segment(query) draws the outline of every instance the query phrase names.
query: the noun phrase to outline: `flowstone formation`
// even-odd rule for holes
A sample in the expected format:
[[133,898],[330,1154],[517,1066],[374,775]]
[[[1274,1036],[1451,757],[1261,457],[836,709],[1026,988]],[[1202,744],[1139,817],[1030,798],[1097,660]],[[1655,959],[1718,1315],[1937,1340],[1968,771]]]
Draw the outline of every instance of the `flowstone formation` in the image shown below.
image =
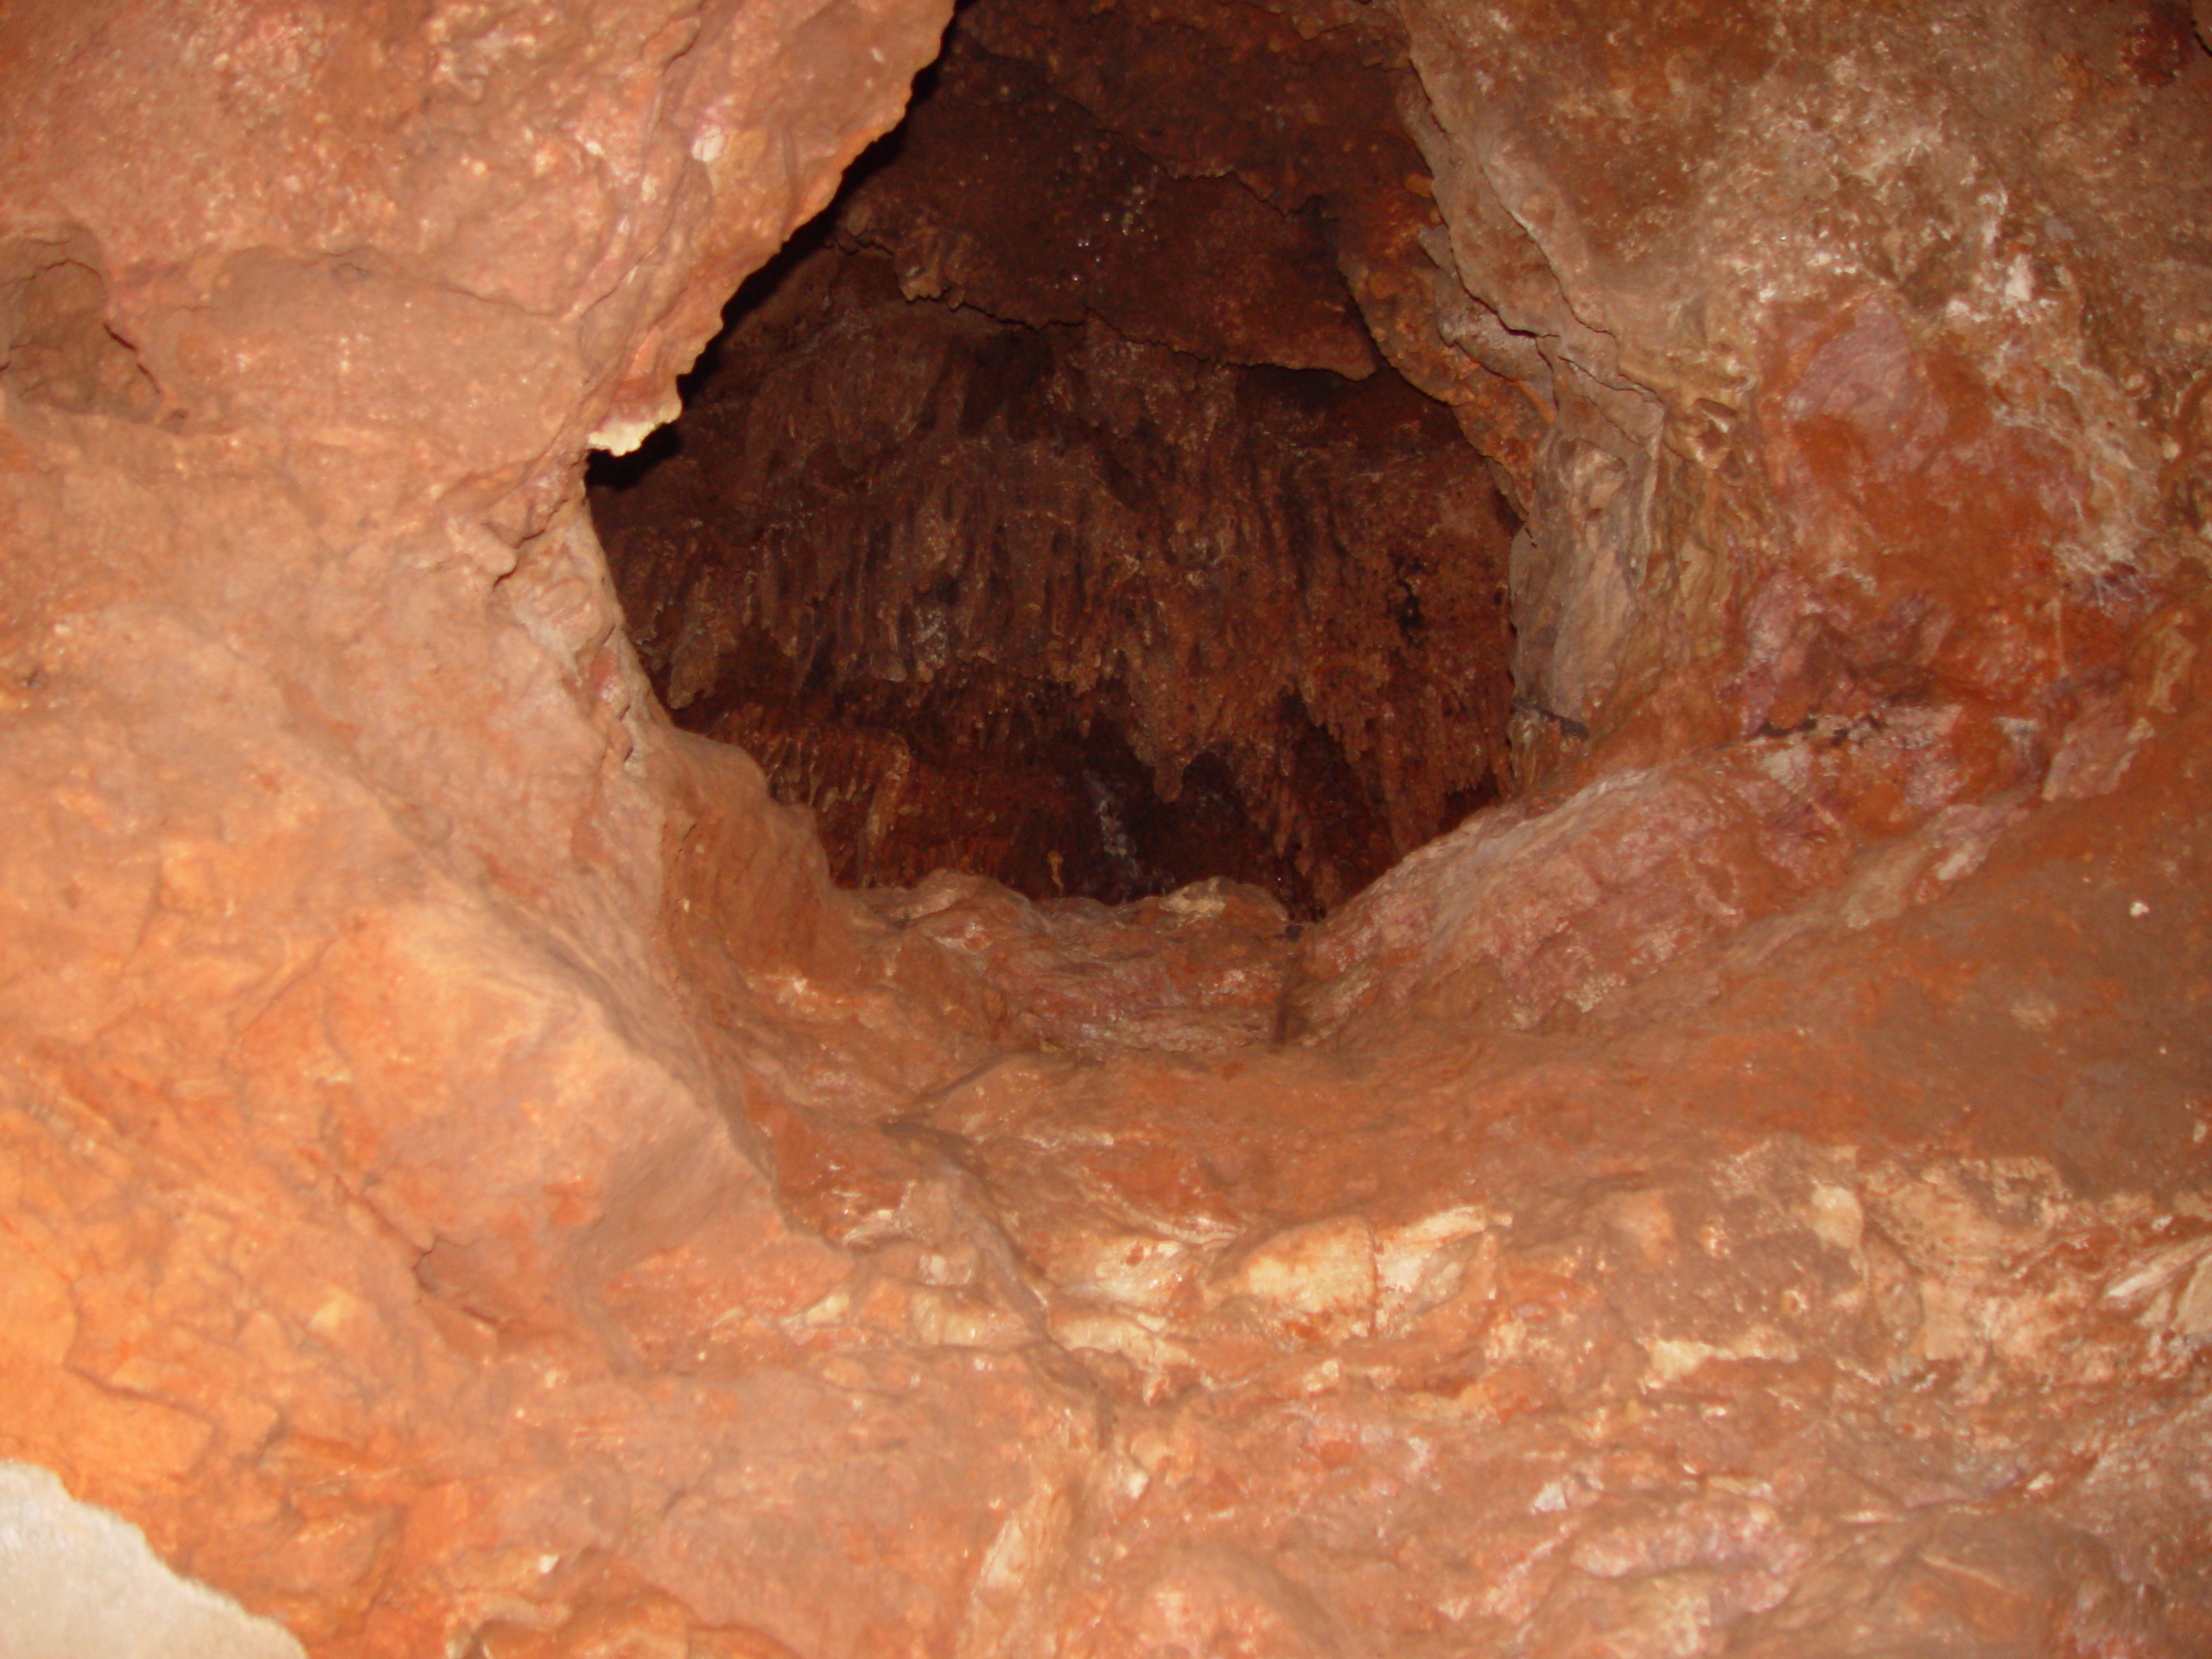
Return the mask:
[[[1087,140],[1032,165],[1154,180],[1158,212],[1071,286],[980,232],[1019,207],[1049,244],[1056,199],[966,200],[989,156],[869,173],[725,356],[774,416],[815,385],[895,496],[944,509],[879,570],[820,430],[788,425],[723,514],[746,508],[776,454],[820,461],[818,512],[776,532],[833,582],[680,561],[728,539],[606,509],[661,587],[624,616],[585,499],[586,454],[642,441],[737,286],[825,207],[940,45],[943,9],[900,4],[124,4],[0,13],[0,1447],[32,1515],[200,1609],[128,1540],[327,1659],[1130,1656],[2196,1655],[2212,1648],[2212,62],[2202,17],[2174,3],[1529,4],[976,5],[939,84]],[[1249,830],[1255,880],[1199,880],[1114,906],[921,865],[962,767],[1042,822],[1085,721],[1121,733],[1120,788],[1185,783]],[[1279,521],[1224,497],[1215,612],[1158,597],[1168,567],[1122,573],[1123,619],[1291,618],[1247,644],[1257,696],[1211,702],[1202,653],[1094,614],[1091,557],[1174,542],[1213,463],[1271,490]],[[908,767],[891,885],[852,892],[741,748],[677,730],[647,672],[705,721],[853,780]],[[988,518],[959,469],[1023,462],[1046,509],[1110,529],[1044,569],[959,539]],[[1327,736],[1352,813],[1297,802],[1280,764],[1300,733]],[[1264,266],[1214,290],[1141,280],[1186,241]],[[1503,574],[1510,681],[1471,681],[1484,587]],[[1377,538],[1300,567],[1285,501]],[[958,694],[896,741],[925,662]],[[1020,576],[1045,618],[993,616],[992,576]],[[1422,631],[1384,607],[1388,575],[1421,587]],[[1338,703],[1300,655],[1356,677]]]
[[781,797],[812,808],[840,880],[903,887],[944,866],[997,878],[1032,895],[1130,899],[1211,876],[1255,881],[1306,918],[1339,902],[1499,793],[1508,776],[1507,562],[1517,517],[1441,403],[1382,359],[1363,319],[1366,269],[1436,223],[1427,170],[1392,104],[1403,45],[1372,25],[1313,33],[1258,10],[1187,21],[1076,16],[1025,0],[986,0],[962,12],[913,111],[791,256],[747,290],[652,465],[607,468],[592,505],[645,666],[679,724],[745,747]]

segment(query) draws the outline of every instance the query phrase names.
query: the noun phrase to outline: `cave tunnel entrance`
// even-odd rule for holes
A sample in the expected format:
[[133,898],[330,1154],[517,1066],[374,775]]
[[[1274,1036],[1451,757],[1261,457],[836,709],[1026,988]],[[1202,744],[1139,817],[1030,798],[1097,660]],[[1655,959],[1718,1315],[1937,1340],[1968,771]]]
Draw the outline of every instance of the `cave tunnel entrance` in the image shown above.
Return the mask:
[[746,747],[783,799],[811,807],[841,881],[900,887],[948,866],[992,877],[1037,899],[1077,893],[1117,904],[1212,875],[1261,885],[1302,917],[1328,909],[1505,788],[1510,691],[1505,569],[1516,518],[1470,437],[1473,421],[1404,379],[1370,335],[1378,285],[1354,286],[1434,226],[1421,159],[1398,121],[1393,44],[1337,30],[1307,41],[1268,13],[1212,4],[1138,17],[1058,0],[975,0],[960,12],[904,124],[855,167],[836,203],[743,289],[685,387],[685,413],[635,456],[594,460],[591,504],[641,659],[679,726]]

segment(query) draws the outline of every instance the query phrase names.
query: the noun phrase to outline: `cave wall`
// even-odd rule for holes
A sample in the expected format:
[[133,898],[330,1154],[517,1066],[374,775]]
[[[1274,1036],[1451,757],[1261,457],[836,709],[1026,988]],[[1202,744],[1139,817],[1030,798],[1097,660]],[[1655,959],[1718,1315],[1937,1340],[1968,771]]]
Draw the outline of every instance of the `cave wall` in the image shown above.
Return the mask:
[[[857,900],[741,753],[673,730],[629,648],[581,492],[584,449],[641,436],[739,280],[832,195],[840,169],[893,121],[944,18],[931,8],[246,4],[183,15],[118,2],[0,17],[0,765],[12,803],[0,865],[0,1457],[39,1465],[319,1655],[1849,1653],[2190,1654],[2212,1642],[2206,1356],[2212,1336],[2212,931],[2202,553],[2209,57],[2178,7],[1926,3],[1891,9],[1403,5],[1391,12],[1110,10],[1032,25],[1147,41],[1198,76],[1376,39],[1433,192],[1346,190],[1338,269],[1381,354],[1484,442],[1526,523],[1513,563],[1522,795],[1412,857],[1294,945],[1249,893],[1201,887],[1114,912],[1035,905],[970,878]],[[1201,124],[1173,141],[1261,196],[1312,150]]]
[[[1200,4],[1071,15],[1032,0],[988,0],[966,10],[897,143],[855,177],[787,289],[743,305],[666,473],[596,501],[650,673],[682,721],[751,746],[783,796],[814,805],[842,877],[905,882],[947,862],[1052,892],[1121,898],[1226,868],[1107,851],[1128,819],[1168,817],[1194,760],[1207,761],[1180,836],[1228,853],[1240,819],[1259,833],[1236,865],[1300,906],[1330,908],[1493,794],[1573,783],[1618,762],[1690,766],[1716,745],[1818,730],[1840,751],[1818,764],[1845,809],[1840,848],[2040,778],[2165,599],[2196,579],[2202,201],[2163,214],[2082,202],[2090,157],[2122,156],[2131,193],[2190,172],[2201,42],[2177,10],[2118,13],[2049,53],[2020,45],[2064,26],[1967,13],[1839,25],[1777,9],[1724,52],[1694,10],[1583,45],[1552,26],[1307,20]],[[1268,423],[1216,419],[1166,354],[1407,382],[1450,410],[1484,469],[1444,448],[1371,488],[1402,513],[1360,512],[1319,437],[1231,454]],[[1159,406],[1103,397],[1103,340],[1165,348],[1127,359]],[[1511,553],[1435,534],[1478,520],[1485,476],[1503,486]],[[1611,89],[1573,119],[1498,90],[1532,73],[1541,85]],[[889,262],[906,306],[827,269],[872,253]],[[1888,60],[1931,29],[1945,41],[1941,72]],[[1491,582],[1512,588],[1510,643],[1478,613]],[[1063,339],[1045,372],[1037,338],[1083,328],[1081,373]],[[1125,754],[1086,765],[1082,746],[1101,721]],[[2025,148],[2024,110],[2068,111]],[[1344,431],[1377,426],[1347,388]]]
[[[688,1520],[679,1494],[759,1465],[772,1395],[830,1427],[857,1397],[797,1368],[755,1372],[751,1404],[656,1370],[674,1326],[747,1346],[752,1319],[809,1304],[844,1273],[837,1250],[793,1229],[726,1114],[746,1076],[684,1007],[660,913],[690,903],[663,852],[737,819],[743,854],[709,877],[738,957],[811,964],[856,951],[814,849],[734,752],[696,755],[651,712],[577,490],[587,444],[626,445],[661,415],[733,286],[830,195],[842,166],[894,119],[944,20],[933,8],[601,6],[11,7],[0,24],[0,315],[9,845],[4,861],[4,1449],[141,1525],[162,1558],[283,1621],[318,1653],[442,1652],[511,1613],[642,1592],[614,1554],[744,1552],[732,1534]],[[931,1646],[955,1619],[891,1584],[808,1612],[827,1648]],[[880,1496],[933,1483],[863,1451],[826,1478],[929,1577],[963,1547]],[[723,1607],[794,1593],[764,1561],[747,1573],[699,1564]],[[925,1359],[943,1389],[1042,1401],[1035,1385]],[[580,1471],[569,1450],[598,1437],[632,1451]]]
[[686,411],[680,452],[594,505],[642,660],[682,724],[746,747],[786,797],[813,807],[841,880],[904,886],[948,865],[1007,881],[1038,897],[1077,892],[1116,903],[1216,874],[1256,880],[1309,915],[1338,902],[1498,791],[1509,701],[1503,569],[1513,523],[1443,410],[1385,371],[1366,378],[1222,365],[1095,327],[1039,327],[907,302],[880,262],[828,249],[791,274],[778,305],[826,320],[819,332],[759,328],[741,360],[734,340]]
[[2104,672],[2170,572],[2202,563],[2195,498],[2206,291],[2200,40],[2183,7],[2145,3],[2099,10],[1929,6],[1892,16],[1765,5],[1724,30],[1698,5],[1654,7],[1612,29],[1559,28],[1548,9],[1408,10],[1408,38],[1426,96],[1409,115],[1434,167],[1450,238],[1430,250],[1473,301],[1465,341],[1480,354],[1500,331],[1541,342],[1556,418],[1528,484],[1520,682],[1554,734],[1673,720],[1663,746],[1837,718],[1901,699],[2050,721],[2031,704]]
[[[658,461],[608,472],[593,506],[645,668],[681,724],[745,746],[784,798],[812,807],[841,880],[902,885],[946,865],[1002,880],[1039,899],[1071,892],[1117,902],[1212,875],[1254,880],[1306,917],[1334,906],[1508,786],[1507,553],[1517,521],[1451,415],[1376,357],[1346,262],[1433,215],[1424,168],[1391,103],[1403,58],[1372,28],[1306,41],[1281,20],[1213,9],[1147,31],[1073,28],[1050,6],[988,0],[963,12],[913,110],[807,237],[808,253],[738,299]],[[1087,79],[1103,63],[1118,77],[1112,99]]]
[[[1548,10],[1406,11],[1421,90],[1405,112],[1433,167],[1446,234],[1422,244],[1439,268],[1438,331],[1542,396],[1554,418],[1524,459],[1501,456],[1529,521],[1512,556],[1516,768],[1530,797],[1408,866],[1312,943],[1297,1020],[1326,1031],[1370,1004],[1443,1006],[1523,1023],[1606,996],[1618,982],[1824,885],[1871,842],[1966,823],[1974,804],[2094,792],[2131,754],[2183,660],[2202,578],[2208,276],[2203,41],[2182,8],[2150,3],[2075,13],[1968,7],[1847,18],[1776,4],[1723,29],[1699,6],[1658,7],[1608,29],[1560,28]],[[1529,884],[1517,859],[1569,822],[1522,825],[1596,776],[1583,833],[1624,846],[1562,882]]]

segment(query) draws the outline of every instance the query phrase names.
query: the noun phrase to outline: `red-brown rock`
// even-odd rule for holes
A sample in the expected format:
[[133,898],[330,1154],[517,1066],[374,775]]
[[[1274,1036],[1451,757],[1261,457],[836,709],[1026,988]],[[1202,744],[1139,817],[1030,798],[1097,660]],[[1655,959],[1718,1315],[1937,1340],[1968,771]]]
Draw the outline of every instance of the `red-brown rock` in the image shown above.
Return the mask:
[[[157,1555],[332,1656],[1262,1655],[2192,1655],[2212,1636],[2212,655],[2202,586],[2212,361],[2212,59],[2183,6],[1468,5],[992,13],[978,44],[1048,79],[1090,167],[1236,181],[1270,212],[1343,201],[1338,270],[1379,358],[1452,409],[1515,501],[1514,640],[1513,798],[1427,846],[1301,935],[1267,894],[1217,881],[1121,906],[1020,898],[969,874],[855,896],[744,754],[672,729],[632,647],[582,497],[583,451],[641,435],[737,281],[823,202],[936,45],[931,7],[377,5],[331,15],[275,0],[224,10],[17,6],[0,28],[0,1451],[140,1527]],[[1142,87],[1174,55],[1201,76],[1253,60],[1281,144],[1238,116],[1152,131]],[[1184,307],[1129,356],[1128,397],[1179,341],[1352,336]],[[1378,84],[1397,95],[1437,219],[1374,126]],[[1348,709],[1398,704],[1397,680],[1347,644]],[[1186,683],[1104,629],[1135,700]],[[1282,592],[1255,547],[1238,593]]]

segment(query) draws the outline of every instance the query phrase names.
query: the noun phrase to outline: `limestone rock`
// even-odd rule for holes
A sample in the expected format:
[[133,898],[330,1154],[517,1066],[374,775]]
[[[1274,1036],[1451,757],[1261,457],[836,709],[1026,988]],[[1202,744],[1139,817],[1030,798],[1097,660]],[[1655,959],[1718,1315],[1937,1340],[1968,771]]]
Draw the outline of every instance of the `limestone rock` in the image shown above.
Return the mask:
[[[951,864],[1047,899],[1073,893],[1118,903],[1217,875],[1262,884],[1305,917],[1339,902],[1505,785],[1507,550],[1516,519],[1467,451],[1427,358],[1380,368],[1363,319],[1433,214],[1416,153],[1393,114],[1391,44],[1366,24],[1316,38],[1250,9],[1195,8],[1138,29],[1129,17],[997,0],[965,10],[913,116],[788,263],[741,298],[664,461],[606,474],[593,501],[648,674],[683,725],[740,744],[762,761],[779,797],[815,810],[841,880],[904,886]],[[1400,281],[1400,311],[1430,290]]]
[[[1253,226],[1267,264],[1351,296],[1265,315],[1183,302],[1148,339],[1059,320],[1066,290],[877,221],[880,286],[836,330],[891,340],[902,261],[1052,315],[1059,504],[1105,484],[1125,406],[1283,493],[1303,482],[1385,541],[1465,504],[1467,568],[1413,570],[1444,658],[1498,666],[1495,582],[1510,583],[1514,670],[1452,707],[1401,694],[1387,550],[1347,548],[1335,579],[1234,561],[1221,587],[1278,622],[1239,645],[1229,691],[1290,685],[1375,791],[1341,843],[1269,767],[1287,730],[1235,727],[1180,673],[1232,614],[1116,588],[1175,649],[1093,626],[1074,581],[940,540],[1055,605],[1116,696],[1166,700],[1142,767],[1195,772],[1198,734],[1241,756],[1342,893],[1484,777],[1510,793],[1303,932],[1266,893],[1215,882],[1122,903],[1018,897],[969,873],[856,896],[753,760],[671,728],[632,644],[583,496],[583,449],[637,438],[740,278],[830,196],[935,47],[942,9],[886,3],[146,7],[0,15],[0,1452],[38,1515],[112,1512],[67,1550],[86,1573],[128,1535],[321,1659],[1158,1655],[2196,1654],[2212,1646],[2212,664],[2205,620],[2212,58],[2179,3],[1545,7],[1452,0],[983,13],[982,54],[1050,82],[1071,172],[1154,181],[1201,237]],[[833,405],[881,458],[920,432],[1008,454],[1028,367],[979,342],[951,369]],[[923,636],[869,630],[928,595],[915,537],[832,647],[911,669]],[[1147,127],[1147,84],[1198,92],[1244,64],[1258,96]],[[755,571],[728,590],[796,634],[823,623]],[[1326,360],[1296,371],[1176,359],[1198,340]],[[1224,389],[1368,367],[1321,400]],[[992,624],[1048,658],[1064,632],[1034,616]],[[1141,334],[1126,264],[1107,308]],[[638,626],[649,656],[690,623]]]

